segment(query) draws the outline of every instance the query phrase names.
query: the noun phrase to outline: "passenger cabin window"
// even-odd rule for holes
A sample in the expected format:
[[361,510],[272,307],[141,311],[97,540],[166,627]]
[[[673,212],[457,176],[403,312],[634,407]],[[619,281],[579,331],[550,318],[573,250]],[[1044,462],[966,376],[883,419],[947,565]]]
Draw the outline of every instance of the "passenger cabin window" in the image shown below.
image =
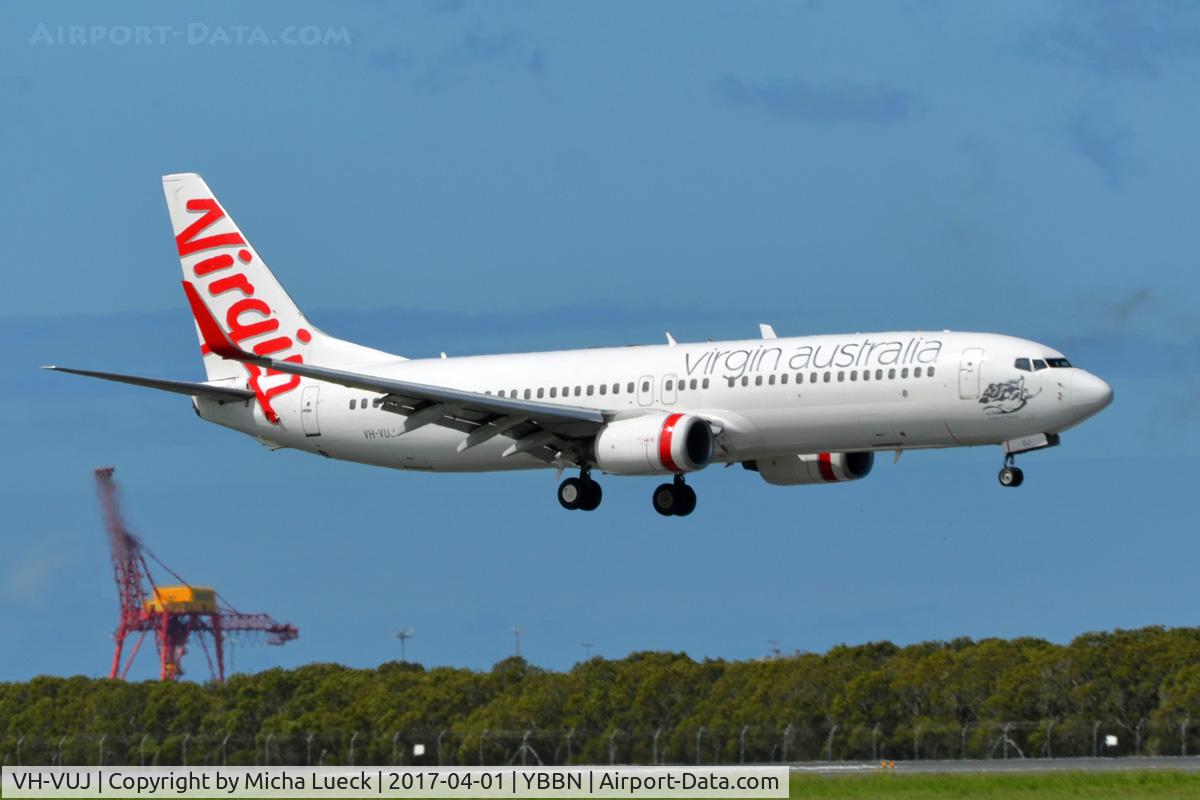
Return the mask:
[[877,369],[875,373],[875,380],[883,380],[883,369]]
[[698,383],[697,379],[691,379],[690,382],[690,389],[695,391],[698,387]]
[[779,379],[781,385],[786,385],[788,382],[788,373],[783,373],[785,374],[781,374]]
[[850,380],[853,381],[857,381],[857,370],[852,370],[850,373]]
[[888,379],[895,379],[896,375],[896,371],[894,368],[890,368],[888,372]]
[[824,382],[827,383],[831,382],[831,372],[827,371],[824,374]]
[[1014,363],[1015,368],[1022,371],[1031,371],[1030,360],[1027,358],[1017,358]]
[[839,382],[844,382],[845,378],[845,372],[843,371],[838,371],[837,376],[838,383]]
[[543,399],[544,397],[544,392],[545,392],[544,388],[539,387],[537,390],[537,395],[536,395],[538,399]]
[[599,394],[603,395],[607,394],[607,384],[599,384]]
[[594,393],[594,385],[589,385],[587,386],[587,390],[586,392],[587,396],[592,396]]
[[612,386],[612,394],[619,394],[620,390],[620,384],[615,382]]
[[915,368],[914,369],[914,377],[919,378],[922,376],[922,369],[921,367],[917,367]]
[[702,382],[702,388],[704,389],[708,389],[710,385],[710,382],[708,378],[704,378]]
[[582,392],[582,387],[578,385],[574,387],[574,395],[577,397],[581,396]]
[[763,376],[759,375],[755,377],[755,386],[759,386],[763,385]]
[[748,386],[749,384],[749,380],[748,376],[743,376],[741,379],[741,383],[743,387]]
[[669,379],[665,381],[665,387],[664,387],[666,391],[671,391],[673,388],[673,381]]
[[1046,361],[1047,365],[1052,368],[1068,368],[1072,366],[1066,358],[1047,358]]
[[1039,371],[1048,367],[1045,361],[1041,359],[1035,359],[1031,362],[1035,371]]
[[524,399],[530,399],[531,397],[531,390],[527,388],[527,389],[524,390],[523,395]]
[[633,382],[629,382],[627,385],[627,393],[631,394],[634,393],[635,388],[633,387],[635,386]]
[[927,376],[930,377],[934,377],[935,372],[935,368],[933,366],[929,366],[927,370]]
[[770,385],[775,385],[776,381],[776,376],[773,374],[771,374],[768,379],[769,386]]
[[650,392],[650,381],[643,381],[642,386],[642,392]]
[[356,409],[356,405],[357,403],[356,399],[351,399],[349,402],[349,408],[352,410]]
[[901,378],[905,378],[905,379],[909,377],[909,369],[906,367],[902,369],[901,374]]

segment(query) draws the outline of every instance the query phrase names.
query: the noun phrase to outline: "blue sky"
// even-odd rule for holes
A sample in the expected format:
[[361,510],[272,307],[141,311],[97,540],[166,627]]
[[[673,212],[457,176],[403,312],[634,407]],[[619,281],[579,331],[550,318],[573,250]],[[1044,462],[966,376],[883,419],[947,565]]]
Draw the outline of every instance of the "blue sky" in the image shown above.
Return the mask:
[[[116,463],[133,525],[163,559],[196,583],[212,583],[243,610],[267,610],[300,626],[302,639],[284,648],[238,649],[237,669],[325,660],[368,666],[398,655],[394,629],[415,628],[408,655],[425,663],[486,667],[512,651],[511,626],[523,627],[523,653],[545,667],[568,668],[591,642],[608,657],[648,648],[732,658],[846,642],[1030,634],[1063,641],[1084,630],[1151,624],[1195,624],[1193,493],[1200,447],[1195,186],[1200,185],[1199,14],[1194,5],[1147,3],[366,3],[269,3],[192,6],[4,3],[0,8],[5,257],[0,412],[8,424],[0,499],[6,512],[0,561],[0,679],[104,671],[117,609],[89,471]],[[200,171],[297,300],[326,331],[414,357],[590,345],[751,336],[763,320],[785,334],[901,328],[997,330],[1046,341],[1115,385],[1116,403],[1053,450],[1022,458],[1027,483],[1015,493],[997,486],[994,449],[909,454],[850,487],[780,489],[742,470],[709,469],[694,477],[701,505],[687,520],[661,520],[648,506],[653,479],[606,478],[602,510],[586,516],[557,508],[553,472],[489,476],[407,475],[278,452],[196,420],[184,399],[36,371],[44,362],[196,380],[201,374],[158,179],[169,171]],[[259,44],[309,27],[335,35],[325,44]],[[156,26],[146,44],[116,44],[138,26]]]

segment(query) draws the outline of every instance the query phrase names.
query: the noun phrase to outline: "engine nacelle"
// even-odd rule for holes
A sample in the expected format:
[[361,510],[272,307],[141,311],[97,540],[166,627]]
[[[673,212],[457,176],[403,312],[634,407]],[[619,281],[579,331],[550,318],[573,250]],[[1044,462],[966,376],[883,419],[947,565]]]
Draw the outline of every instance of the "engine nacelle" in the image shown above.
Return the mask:
[[672,413],[668,414],[651,414],[610,423],[601,429],[595,440],[595,458],[598,467],[607,473],[629,475],[651,475],[684,473],[702,469],[711,461],[715,447],[712,429],[703,418],[690,414]]
[[765,482],[775,485],[796,485],[852,481],[866,477],[873,467],[874,452],[803,454],[743,462],[743,467],[759,472]]

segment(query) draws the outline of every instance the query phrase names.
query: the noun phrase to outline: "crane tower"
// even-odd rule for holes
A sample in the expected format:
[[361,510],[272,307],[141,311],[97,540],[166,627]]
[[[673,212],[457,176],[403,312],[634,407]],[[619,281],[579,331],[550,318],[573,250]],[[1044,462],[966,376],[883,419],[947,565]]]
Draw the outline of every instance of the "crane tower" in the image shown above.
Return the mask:
[[[198,641],[206,656],[212,678],[223,683],[225,678],[224,647],[229,637],[247,634],[265,634],[267,644],[281,645],[298,637],[298,630],[290,624],[280,624],[265,613],[247,614],[235,610],[212,588],[191,585],[159,560],[126,526],[120,509],[117,486],[113,478],[114,467],[95,469],[96,483],[110,545],[120,606],[118,626],[114,634],[115,646],[109,678],[124,679],[147,634],[153,632],[160,664],[160,680],[175,680],[183,673],[181,662],[190,640]],[[147,557],[178,582],[174,585],[157,585],[149,568]],[[126,640],[131,635],[137,636],[124,663],[122,658]]]

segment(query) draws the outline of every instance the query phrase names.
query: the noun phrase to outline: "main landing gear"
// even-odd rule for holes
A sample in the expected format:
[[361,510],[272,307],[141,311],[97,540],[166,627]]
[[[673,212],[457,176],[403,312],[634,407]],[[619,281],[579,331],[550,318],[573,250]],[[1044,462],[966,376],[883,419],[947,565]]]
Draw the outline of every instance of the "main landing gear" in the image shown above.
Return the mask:
[[1024,477],[1022,470],[1014,465],[1014,455],[1006,454],[1004,465],[999,472],[998,477],[999,482],[1002,486],[1014,488],[1020,486],[1023,482]]
[[588,470],[581,470],[580,477],[564,479],[558,489],[558,499],[563,508],[570,510],[577,510],[592,511],[598,507],[602,499],[602,490],[599,484],[590,478]]
[[654,508],[662,516],[686,516],[693,512],[696,506],[697,498],[695,491],[685,483],[682,475],[676,475],[673,483],[660,485],[653,491],[652,500]]

